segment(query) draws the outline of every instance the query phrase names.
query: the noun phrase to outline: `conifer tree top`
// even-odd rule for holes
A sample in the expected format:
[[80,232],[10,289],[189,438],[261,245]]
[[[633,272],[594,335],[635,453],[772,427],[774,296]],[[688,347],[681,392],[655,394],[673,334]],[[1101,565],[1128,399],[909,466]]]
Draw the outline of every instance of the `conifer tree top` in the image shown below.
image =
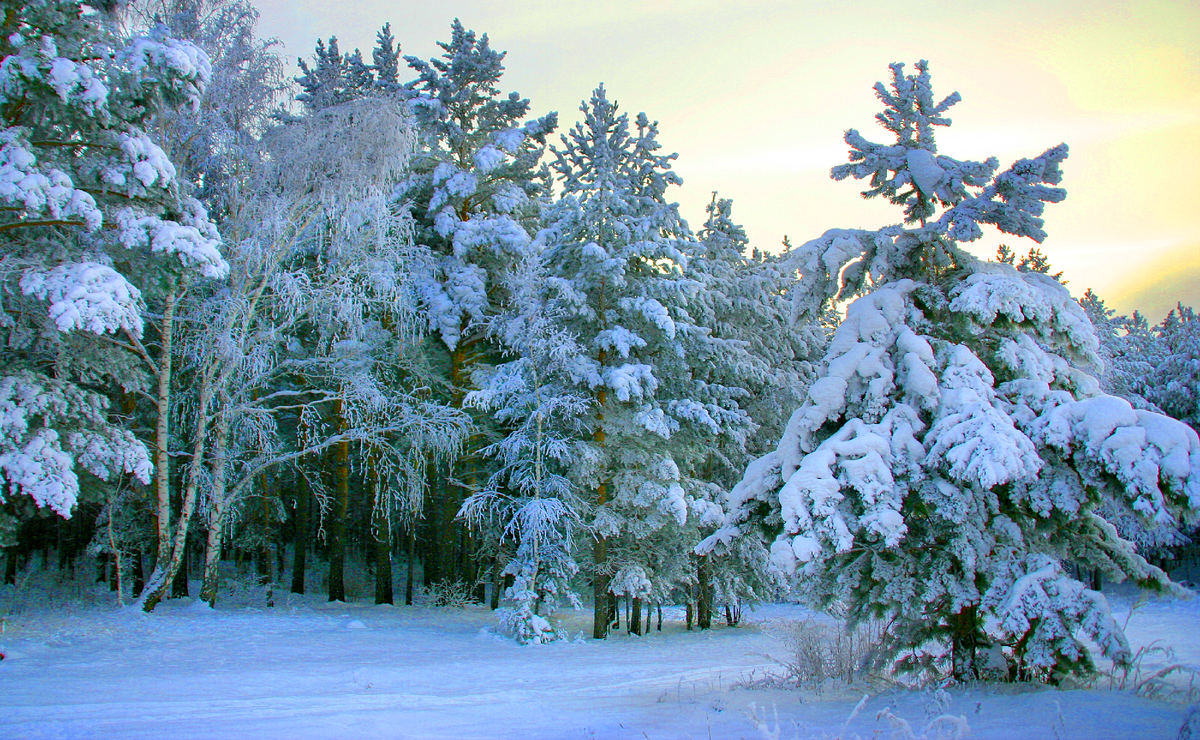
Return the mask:
[[[904,75],[902,62],[890,65],[893,77],[889,86],[877,82],[874,90],[886,109],[875,116],[881,125],[895,136],[895,144],[879,144],[866,140],[855,128],[847,131],[844,139],[850,146],[849,163],[833,167],[830,175],[836,180],[869,178],[870,187],[861,193],[865,199],[883,195],[893,204],[904,206],[904,223],[932,227],[932,234],[943,234],[956,241],[974,241],[982,236],[981,224],[992,224],[1005,233],[1029,237],[1040,243],[1046,238],[1041,217],[1046,202],[1061,202],[1067,191],[1056,187],[1062,180],[1060,165],[1069,153],[1065,143],[1048,149],[1036,158],[1020,160],[997,176],[998,160],[993,156],[984,161],[960,160],[938,154],[933,127],[950,125],[952,121],[943,114],[962,99],[957,92],[935,103],[927,61],[916,63],[917,75]],[[946,210],[934,221],[939,206]]]

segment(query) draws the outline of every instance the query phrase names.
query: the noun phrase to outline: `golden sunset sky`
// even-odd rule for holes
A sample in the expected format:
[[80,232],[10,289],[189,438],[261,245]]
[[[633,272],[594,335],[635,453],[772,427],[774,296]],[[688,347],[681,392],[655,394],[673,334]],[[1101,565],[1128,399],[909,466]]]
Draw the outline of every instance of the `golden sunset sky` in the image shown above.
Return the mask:
[[[950,113],[955,125],[938,133],[939,152],[962,160],[998,156],[1002,167],[1064,141],[1072,152],[1065,164],[1067,201],[1047,207],[1045,252],[1077,296],[1090,287],[1122,314],[1138,309],[1156,321],[1178,302],[1200,307],[1200,1],[920,2],[740,2],[693,0],[586,2],[532,0],[417,2],[362,0],[258,0],[261,36],[277,36],[294,71],[296,57],[310,57],[317,39],[336,36],[343,51],[360,48],[368,61],[376,32],[387,21],[404,54],[435,57],[455,17],[508,53],[502,92],[517,91],[532,101],[531,116],[557,110],[563,132],[577,120],[579,105],[601,81],[622,110],[660,121],[660,143],[681,155],[674,166],[686,183],[672,194],[693,228],[700,228],[712,190],[734,200],[734,218],[744,225],[754,245],[775,252],[785,234],[796,246],[832,227],[875,228],[900,220],[897,207],[860,199],[861,182],[832,182],[828,169],[846,160],[845,129],[856,128],[872,141],[889,140],[872,116],[880,109],[871,86],[889,78],[888,63],[929,59],[938,98],[958,90],[963,99]],[[971,247],[989,257],[1002,241],[1024,254],[1035,242],[996,235]]]

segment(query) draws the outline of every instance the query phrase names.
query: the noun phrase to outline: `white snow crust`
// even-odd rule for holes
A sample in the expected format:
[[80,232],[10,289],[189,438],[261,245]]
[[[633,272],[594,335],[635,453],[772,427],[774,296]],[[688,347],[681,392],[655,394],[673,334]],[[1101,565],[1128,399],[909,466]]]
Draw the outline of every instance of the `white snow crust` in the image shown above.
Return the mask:
[[[799,606],[769,605],[750,611],[742,627],[685,633],[682,606],[666,606],[664,628],[639,639],[619,632],[603,643],[580,636],[589,627],[584,613],[565,613],[570,640],[522,646],[495,633],[495,615],[481,606],[464,610],[325,602],[323,596],[277,595],[277,607],[264,610],[260,593],[246,592],[233,607],[186,600],[166,601],[151,615],[96,606],[53,609],[25,601],[7,617],[0,639],[0,736],[15,738],[178,738],[363,738],[539,740],[619,739],[687,740],[773,737],[755,730],[752,714],[783,739],[896,737],[889,716],[902,718],[918,733],[934,713],[964,720],[971,740],[1021,740],[1054,736],[1109,740],[1176,737],[1186,715],[1186,706],[1147,699],[1106,687],[1014,690],[1004,685],[953,686],[937,693],[828,683],[822,690],[744,689],[789,655],[787,641],[798,623],[826,621]],[[1172,662],[1200,669],[1200,602],[1161,600],[1138,607],[1128,625],[1135,647],[1163,639],[1175,649]],[[1029,573],[1020,597],[1033,602],[1038,589],[1052,586],[1037,569]],[[1112,596],[1117,618],[1124,620],[1137,595],[1123,590]],[[12,607],[13,586],[0,586],[0,608]],[[1147,671],[1167,666],[1166,656],[1147,662]],[[622,581],[636,593],[636,572]],[[111,598],[102,583],[93,598]]]

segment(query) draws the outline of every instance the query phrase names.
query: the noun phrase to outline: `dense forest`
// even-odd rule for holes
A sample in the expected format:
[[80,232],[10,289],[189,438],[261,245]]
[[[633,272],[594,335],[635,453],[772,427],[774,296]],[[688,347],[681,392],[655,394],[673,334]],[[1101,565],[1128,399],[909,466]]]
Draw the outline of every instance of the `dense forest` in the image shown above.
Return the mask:
[[[940,154],[934,136],[959,96],[935,97],[928,63],[896,64],[875,88],[884,143],[847,130],[848,161],[830,172],[899,207],[896,223],[878,230],[834,229],[800,245],[750,245],[729,201],[715,192],[699,230],[682,219],[671,190],[682,184],[649,116],[625,112],[601,83],[567,126],[503,86],[504,54],[455,19],[436,59],[406,56],[386,25],[368,54],[319,39],[311,57],[289,70],[271,41],[255,37],[256,10],[245,0],[32,1],[5,5],[0,36],[0,320],[5,364],[0,379],[0,539],[10,585],[27,569],[94,568],[116,594],[150,612],[164,599],[191,595],[215,604],[232,573],[250,570],[264,587],[379,602],[490,603],[507,632],[524,643],[561,639],[553,614],[566,605],[593,609],[593,637],[650,630],[663,604],[687,604],[688,628],[738,622],[743,604],[798,595],[827,610],[887,624],[878,660],[899,669],[964,679],[999,661],[1013,679],[1048,680],[1093,666],[1083,635],[1119,663],[1130,649],[1097,584],[1106,578],[1179,593],[1164,567],[1195,531],[1200,502],[1200,320],[1182,304],[1158,324],[1116,314],[1091,290],[1076,298],[1043,251],[1045,206],[1063,200],[1064,143],[1008,166]],[[982,260],[964,247],[991,228],[1027,244]]]

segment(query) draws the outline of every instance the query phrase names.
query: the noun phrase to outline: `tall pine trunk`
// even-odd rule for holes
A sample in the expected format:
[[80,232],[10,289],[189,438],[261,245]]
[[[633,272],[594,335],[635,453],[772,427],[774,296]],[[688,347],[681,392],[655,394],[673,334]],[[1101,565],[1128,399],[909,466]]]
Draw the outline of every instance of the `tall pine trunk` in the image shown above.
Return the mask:
[[307,480],[303,474],[298,474],[296,484],[295,519],[294,545],[291,588],[292,593],[303,595],[305,591],[305,581],[309,532],[310,494],[307,485]]
[[707,556],[698,556],[697,561],[698,592],[696,600],[697,606],[696,610],[697,626],[702,630],[707,630],[711,628],[712,616],[712,606],[711,565],[708,560]]
[[416,536],[417,524],[415,521],[410,523],[408,531],[406,535],[406,552],[407,556],[406,560],[405,605],[411,606],[413,602],[414,591],[415,571],[417,556],[417,540]]
[[978,678],[978,673],[976,660],[981,629],[977,605],[964,606],[958,613],[951,614],[948,621],[951,631],[952,676],[960,681]]
[[391,558],[391,531],[386,504],[382,498],[381,482],[378,476],[375,457],[368,458],[368,473],[371,489],[371,528],[375,578],[375,604],[394,604],[392,565]]
[[[593,617],[593,639],[605,639],[608,635],[608,631],[613,615],[609,591],[610,581],[610,576],[607,572],[607,538],[601,535],[596,538],[593,549],[593,560],[594,564],[593,581],[594,610]],[[603,484],[598,498],[603,502]]]
[[[614,610],[609,592],[611,575],[608,571],[608,543],[607,536],[597,532],[593,550],[593,594],[594,602],[593,625],[593,639],[605,639],[608,635],[609,626],[613,619]],[[597,409],[596,416],[596,427],[593,433],[593,441],[599,446],[603,446],[605,441],[604,418],[603,410],[607,395],[605,387],[599,387],[596,392]],[[603,482],[596,488],[596,505],[603,508],[608,502],[607,482]],[[602,365],[605,354],[602,349],[599,354]]]
[[[335,495],[333,516],[330,526],[330,566],[328,596],[328,602],[345,601],[344,573],[346,550],[346,521],[349,509],[349,440],[341,439],[334,446]],[[347,424],[343,413],[342,399],[335,400],[334,410],[336,431],[340,434],[346,430]]]
[[630,597],[631,607],[631,612],[628,626],[630,634],[639,636],[644,634],[642,622],[643,600],[640,598]]

